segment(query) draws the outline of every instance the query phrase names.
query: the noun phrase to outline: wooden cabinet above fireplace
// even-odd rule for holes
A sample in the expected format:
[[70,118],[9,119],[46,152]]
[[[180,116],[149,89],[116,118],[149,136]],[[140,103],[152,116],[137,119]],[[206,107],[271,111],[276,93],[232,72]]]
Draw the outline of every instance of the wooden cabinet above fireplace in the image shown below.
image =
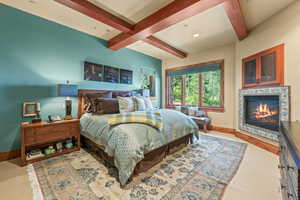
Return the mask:
[[242,74],[243,80],[243,88],[256,87],[271,86],[280,85],[284,85],[284,44],[282,44],[243,59],[243,70]]

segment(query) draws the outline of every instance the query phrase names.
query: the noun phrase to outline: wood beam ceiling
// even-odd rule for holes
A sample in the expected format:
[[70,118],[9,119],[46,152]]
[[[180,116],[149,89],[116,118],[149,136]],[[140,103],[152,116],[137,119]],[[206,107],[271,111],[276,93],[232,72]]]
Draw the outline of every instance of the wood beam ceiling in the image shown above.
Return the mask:
[[178,57],[183,58],[187,57],[187,55],[186,53],[175,48],[165,42],[162,41],[158,39],[153,36],[150,36],[142,40],[156,47],[172,54]]
[[[126,21],[122,19],[91,3],[85,0],[55,0],[55,1],[64,5],[79,12],[92,18],[103,23],[112,27],[122,32],[128,33],[132,31],[133,31],[134,27],[135,26]],[[164,42],[159,39],[152,36],[145,38],[142,40],[154,46],[172,54],[179,57],[183,58],[187,56],[188,55],[184,52],[173,47],[165,42]]]
[[79,12],[92,18],[103,23],[112,27],[122,32],[127,32],[131,31],[134,27],[135,26],[126,21],[120,18],[93,4],[88,1],[84,0],[55,0],[55,1],[64,5]]
[[222,4],[239,39],[242,40],[248,35],[244,17],[240,5],[239,0],[175,0],[166,6],[134,25],[110,13],[86,0],[54,0],[83,14],[95,19],[116,29],[123,32],[108,41],[108,47],[113,50],[117,50],[123,48],[140,40],[148,43],[160,49],[182,58],[187,57],[187,53],[184,52],[175,48],[163,41],[153,36],[152,35],[186,19],[218,5]]
[[216,6],[224,2],[226,0],[174,0],[173,2],[162,8],[156,12],[140,21],[134,26],[134,30],[127,33],[122,33],[116,36],[110,40],[108,46],[110,49],[117,50],[125,47],[139,40],[142,40],[158,32],[186,19],[202,12],[208,9]]
[[224,2],[223,6],[225,10],[234,29],[240,41],[247,37],[248,33],[247,34],[247,29],[244,17],[242,11],[239,1],[240,0],[226,0],[228,1]]

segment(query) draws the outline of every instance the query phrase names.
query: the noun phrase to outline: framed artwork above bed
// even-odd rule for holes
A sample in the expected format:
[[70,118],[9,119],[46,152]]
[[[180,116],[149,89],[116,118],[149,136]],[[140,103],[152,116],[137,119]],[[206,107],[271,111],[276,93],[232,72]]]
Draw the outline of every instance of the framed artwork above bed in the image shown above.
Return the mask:
[[91,62],[85,62],[84,65],[84,80],[95,81],[103,81],[103,72],[104,66],[99,64],[89,63]]
[[119,77],[120,71],[118,68],[107,66],[105,66],[104,71],[104,81],[107,82],[114,83],[118,83],[120,82],[119,78],[120,79]]
[[114,83],[129,84],[133,84],[133,71],[131,70],[126,69],[122,69],[115,67],[99,64],[92,63],[88,61],[84,62],[84,80],[93,81],[105,82]]
[[120,83],[127,84],[132,84],[133,82],[133,72],[129,70],[121,69],[120,70]]

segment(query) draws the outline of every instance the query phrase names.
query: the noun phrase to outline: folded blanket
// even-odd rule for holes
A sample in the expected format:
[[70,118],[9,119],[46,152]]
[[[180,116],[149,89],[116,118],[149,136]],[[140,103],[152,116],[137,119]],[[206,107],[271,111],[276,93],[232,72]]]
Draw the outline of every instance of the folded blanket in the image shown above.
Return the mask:
[[109,119],[108,120],[108,124],[111,126],[122,124],[131,123],[140,123],[148,125],[158,129],[158,130],[162,130],[163,125],[162,122],[162,118],[159,112],[126,112],[128,113],[123,113],[115,115],[114,115]]

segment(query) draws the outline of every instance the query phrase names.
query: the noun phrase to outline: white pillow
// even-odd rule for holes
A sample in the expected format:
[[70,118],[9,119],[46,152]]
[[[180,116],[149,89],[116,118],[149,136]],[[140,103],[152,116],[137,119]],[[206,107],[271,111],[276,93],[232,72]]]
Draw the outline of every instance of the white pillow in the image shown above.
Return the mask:
[[135,98],[136,106],[136,111],[145,111],[146,109],[146,105],[144,100],[143,97],[133,97]]
[[153,106],[152,102],[149,97],[143,97],[144,101],[145,101],[146,109],[147,110],[153,110],[154,109]]
[[138,111],[143,111],[152,110],[154,109],[151,101],[150,98],[144,97],[133,97],[135,98],[136,108],[135,110]]
[[119,106],[120,113],[129,112],[134,112],[135,110],[135,106],[134,101],[132,97],[116,97],[118,98]]

